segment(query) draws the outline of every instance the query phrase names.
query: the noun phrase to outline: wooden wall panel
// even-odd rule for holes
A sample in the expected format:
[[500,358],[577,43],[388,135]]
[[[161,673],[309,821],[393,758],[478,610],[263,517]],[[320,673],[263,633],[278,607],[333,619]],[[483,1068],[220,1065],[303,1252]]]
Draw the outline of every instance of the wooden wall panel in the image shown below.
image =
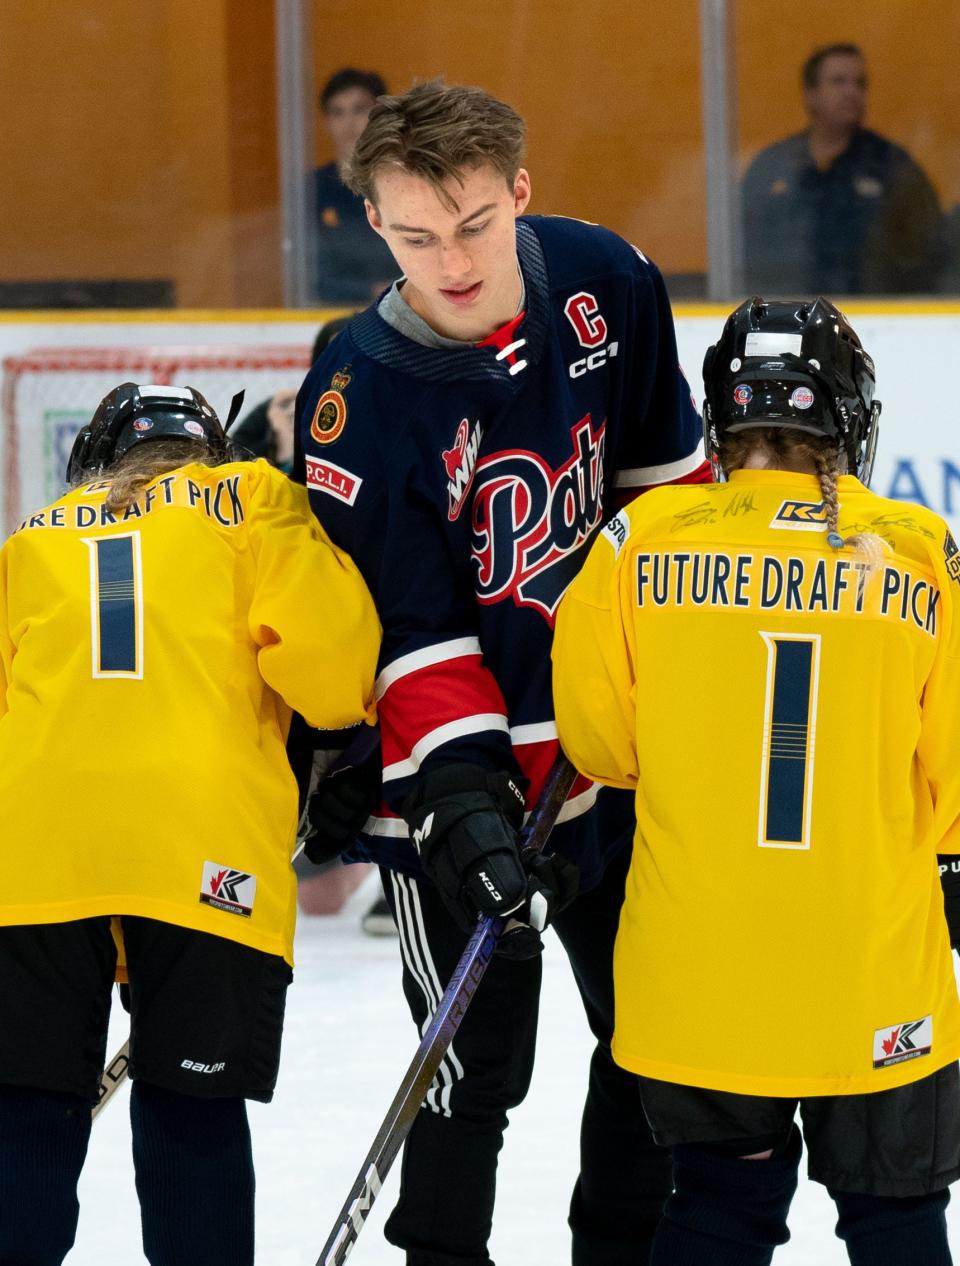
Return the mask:
[[[378,69],[393,91],[402,91],[415,80],[442,75],[452,82],[477,83],[516,107],[528,120],[534,211],[565,214],[600,221],[625,233],[670,272],[700,269],[705,253],[705,221],[696,0],[675,0],[669,5],[633,0],[612,0],[592,5],[559,0],[512,0],[472,7],[431,0],[403,6],[388,0],[316,0],[314,45],[317,85],[344,64]],[[317,161],[332,156],[319,131]]]
[[[280,282],[272,0],[43,0],[4,0],[0,31],[0,280],[173,277],[181,305],[218,306],[279,304]],[[602,221],[631,238],[669,272],[696,272],[705,268],[705,219],[697,0],[599,0],[594,6],[562,0],[510,0],[470,7],[431,0],[400,6],[393,0],[314,0],[313,48],[317,85],[341,65],[379,68],[394,91],[434,75],[480,84],[515,105],[528,119],[535,209]],[[742,162],[763,145],[803,126],[797,75],[805,55],[818,43],[851,39],[864,45],[872,73],[871,125],[905,145],[927,169],[947,207],[960,201],[960,86],[949,56],[960,43],[960,6],[945,0],[890,0],[879,9],[865,0],[808,0],[801,10],[742,0],[736,7]],[[316,161],[332,156],[318,124]]]

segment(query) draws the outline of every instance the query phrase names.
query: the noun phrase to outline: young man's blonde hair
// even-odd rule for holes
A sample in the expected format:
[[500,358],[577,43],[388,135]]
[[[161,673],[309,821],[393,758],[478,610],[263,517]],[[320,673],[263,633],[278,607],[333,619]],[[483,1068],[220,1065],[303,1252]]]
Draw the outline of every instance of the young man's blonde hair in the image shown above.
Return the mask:
[[376,173],[385,166],[398,168],[429,181],[448,210],[457,205],[443,185],[452,179],[462,184],[462,170],[488,164],[501,174],[511,190],[525,153],[525,123],[516,111],[478,87],[446,84],[442,79],[435,79],[415,86],[403,94],[378,98],[346,168],[345,179],[351,190],[376,204]]

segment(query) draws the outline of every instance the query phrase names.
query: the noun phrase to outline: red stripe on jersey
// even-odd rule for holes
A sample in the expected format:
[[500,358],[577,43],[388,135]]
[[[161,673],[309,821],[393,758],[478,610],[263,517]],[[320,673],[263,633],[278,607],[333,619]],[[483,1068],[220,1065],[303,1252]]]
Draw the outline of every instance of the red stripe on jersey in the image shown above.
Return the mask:
[[483,714],[507,715],[505,702],[492,674],[484,668],[478,655],[466,655],[423,667],[407,674],[392,683],[380,699],[378,706],[384,767],[409,759],[416,744],[433,731],[460,718]]
[[[529,780],[530,786],[526,794],[526,807],[532,808],[560,751],[558,740],[554,739],[524,744],[515,744],[513,748],[514,756],[524,776]],[[591,780],[578,774],[567,797],[568,801],[583,793],[593,785]]]

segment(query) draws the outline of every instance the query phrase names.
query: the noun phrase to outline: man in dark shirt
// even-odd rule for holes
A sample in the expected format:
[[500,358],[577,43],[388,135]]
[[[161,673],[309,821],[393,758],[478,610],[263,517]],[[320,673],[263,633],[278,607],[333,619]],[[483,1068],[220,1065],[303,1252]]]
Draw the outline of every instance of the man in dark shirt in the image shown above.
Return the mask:
[[336,72],[323,87],[319,99],[320,112],[336,153],[336,160],[316,169],[314,174],[315,234],[315,298],[322,303],[349,306],[364,306],[399,275],[391,254],[381,238],[369,227],[362,198],[353,194],[342,181],[341,172],[366,124],[370,110],[377,97],[386,93],[385,81],[376,72],[345,68]]
[[867,76],[863,54],[854,44],[836,44],[816,51],[805,63],[802,74],[804,101],[810,128],[760,151],[748,170],[744,182],[744,230],[747,287],[764,294],[798,294],[918,293],[936,289],[944,261],[942,221],[936,193],[922,170],[901,147],[863,126],[867,102]]

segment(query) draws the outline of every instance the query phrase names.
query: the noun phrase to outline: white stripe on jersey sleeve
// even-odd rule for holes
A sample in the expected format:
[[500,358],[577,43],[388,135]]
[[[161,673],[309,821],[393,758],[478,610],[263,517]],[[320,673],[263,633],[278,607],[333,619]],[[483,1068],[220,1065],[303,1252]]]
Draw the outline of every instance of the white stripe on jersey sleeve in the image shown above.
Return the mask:
[[383,774],[384,782],[397,780],[414,774],[429,753],[448,741],[478,732],[495,730],[509,734],[507,719],[502,713],[483,713],[456,719],[429,732],[414,745],[409,758],[384,767]]
[[671,482],[695,471],[705,461],[702,441],[691,454],[677,461],[648,467],[629,468],[618,471],[615,477],[615,486],[619,488],[643,487]]
[[386,666],[378,676],[375,687],[375,697],[379,701],[392,684],[406,676],[429,666],[451,660],[472,655],[480,656],[481,651],[479,639],[475,637],[467,637],[431,645],[399,657]]

